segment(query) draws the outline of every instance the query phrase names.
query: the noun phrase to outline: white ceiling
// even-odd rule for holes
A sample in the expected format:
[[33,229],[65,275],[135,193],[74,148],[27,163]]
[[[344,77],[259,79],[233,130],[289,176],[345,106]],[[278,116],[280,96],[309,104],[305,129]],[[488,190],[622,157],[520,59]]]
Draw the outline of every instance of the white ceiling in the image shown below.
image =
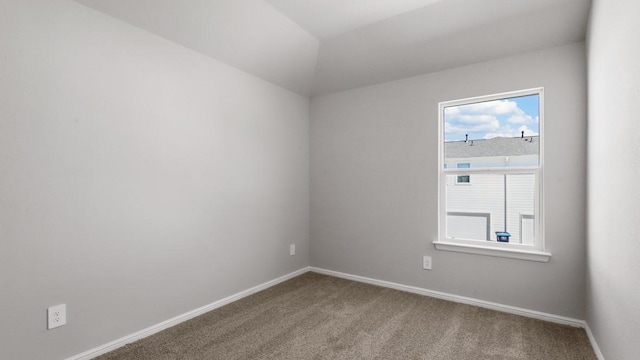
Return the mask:
[[375,22],[420,8],[442,0],[265,0],[317,38],[324,39],[338,35]]
[[188,0],[74,0],[143,29],[302,95],[319,95],[427,73],[584,40],[591,0]]
[[312,84],[319,44],[318,40],[263,0],[89,0],[74,0],[78,2],[157,35],[211,57],[246,72],[303,95],[309,95]]
[[423,74],[580,41],[584,41],[591,0],[448,0],[380,21],[328,39],[321,41],[312,94],[324,94]]

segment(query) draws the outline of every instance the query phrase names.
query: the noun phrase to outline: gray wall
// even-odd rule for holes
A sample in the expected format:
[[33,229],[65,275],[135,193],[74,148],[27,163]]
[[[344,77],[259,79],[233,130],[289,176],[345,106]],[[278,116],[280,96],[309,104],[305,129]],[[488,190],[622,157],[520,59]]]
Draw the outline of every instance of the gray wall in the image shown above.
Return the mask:
[[588,40],[589,86],[589,145],[588,180],[589,184],[588,205],[588,260],[587,321],[601,350],[606,359],[637,359],[640,353],[640,235],[640,188],[637,183],[640,178],[640,120],[638,109],[640,102],[640,23],[637,18],[640,13],[640,2],[633,0],[595,0],[593,7]]
[[[384,280],[580,319],[584,318],[585,270],[586,122],[586,68],[584,43],[569,45],[339,93],[312,98],[311,106],[311,265],[319,267]],[[547,250],[554,254],[549,263],[541,263],[440,251],[436,251],[431,243],[437,237],[437,156],[438,102],[540,86],[545,87],[545,200]],[[433,255],[433,270],[427,271],[421,269],[421,255]]]
[[[0,359],[59,359],[71,356],[301,268],[308,265],[308,122],[309,100],[70,1],[0,1],[0,271]],[[68,325],[47,332],[46,307],[60,303],[68,305]],[[297,243],[297,256],[289,257],[289,243]]]

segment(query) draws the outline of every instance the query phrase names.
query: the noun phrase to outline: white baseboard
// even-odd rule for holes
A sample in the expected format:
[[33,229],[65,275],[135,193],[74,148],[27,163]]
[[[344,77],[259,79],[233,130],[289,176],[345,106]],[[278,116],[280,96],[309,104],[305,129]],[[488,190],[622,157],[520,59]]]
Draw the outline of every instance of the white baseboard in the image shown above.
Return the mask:
[[89,350],[77,355],[67,358],[67,360],[88,360],[111,351],[138,340],[149,336],[168,328],[225,305],[273,286],[309,271],[311,267],[306,267],[291,273],[240,292],[212,303],[172,318],[116,340]]
[[605,359],[599,347],[591,330],[587,322],[586,325],[585,329],[588,337],[593,349],[597,359],[600,360],[605,360]]
[[580,320],[516,307],[472,298],[455,295],[437,291],[385,281],[329,270],[313,267],[309,269],[314,272],[379,286],[436,298],[480,307],[546,321],[576,327],[585,328],[586,324],[584,320]]

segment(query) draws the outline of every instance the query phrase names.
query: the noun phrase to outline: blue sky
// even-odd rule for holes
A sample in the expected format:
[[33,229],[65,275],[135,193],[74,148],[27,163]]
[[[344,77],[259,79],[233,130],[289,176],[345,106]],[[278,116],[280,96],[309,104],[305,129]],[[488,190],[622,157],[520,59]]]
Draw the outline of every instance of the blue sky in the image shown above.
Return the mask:
[[539,135],[539,95],[531,95],[450,107],[445,108],[444,123],[445,141],[454,141],[465,140],[465,134],[469,135],[470,140],[500,137],[512,137],[521,136],[521,131],[525,131],[525,136]]

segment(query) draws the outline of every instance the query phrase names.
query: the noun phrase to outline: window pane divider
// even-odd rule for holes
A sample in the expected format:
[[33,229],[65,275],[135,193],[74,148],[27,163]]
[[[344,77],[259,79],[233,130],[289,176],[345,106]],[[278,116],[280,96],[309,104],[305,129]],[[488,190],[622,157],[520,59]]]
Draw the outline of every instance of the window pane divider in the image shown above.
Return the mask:
[[443,169],[442,172],[449,175],[464,174],[464,175],[473,173],[476,174],[490,173],[505,174],[529,174],[534,173],[539,171],[541,169],[538,167],[528,167],[508,168],[492,167],[490,168],[474,168],[456,169],[458,168],[450,169]]

